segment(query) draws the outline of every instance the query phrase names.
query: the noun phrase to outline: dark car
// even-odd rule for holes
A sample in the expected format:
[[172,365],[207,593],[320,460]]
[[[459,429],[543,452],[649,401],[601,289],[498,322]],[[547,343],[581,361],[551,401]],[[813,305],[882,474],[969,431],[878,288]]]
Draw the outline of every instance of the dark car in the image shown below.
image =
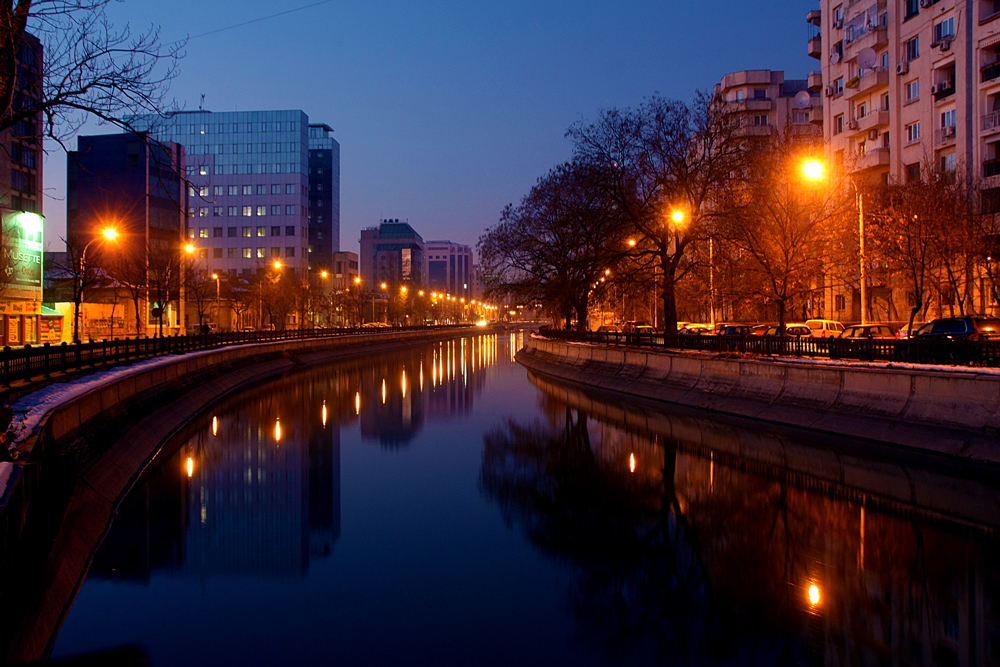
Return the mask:
[[[784,335],[792,337],[812,337],[812,330],[804,324],[789,324],[785,326]],[[767,336],[778,336],[779,325],[775,325],[768,327],[762,335]]]
[[716,334],[722,336],[747,336],[752,335],[752,328],[748,325],[723,325],[717,329]]
[[940,318],[927,323],[913,334],[913,339],[930,340],[938,339],[951,340],[968,340],[972,341],[1000,339],[1000,318],[967,317]]

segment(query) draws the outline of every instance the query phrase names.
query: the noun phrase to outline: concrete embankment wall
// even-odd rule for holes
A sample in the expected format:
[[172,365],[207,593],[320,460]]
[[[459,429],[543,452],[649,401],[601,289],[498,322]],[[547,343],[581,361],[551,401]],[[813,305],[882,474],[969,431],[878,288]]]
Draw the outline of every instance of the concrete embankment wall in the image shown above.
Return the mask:
[[[486,333],[483,329],[458,328],[449,330],[401,332],[286,341],[189,353],[117,370],[107,377],[92,375],[93,387],[52,407],[21,446],[30,463],[22,469],[0,513],[0,556],[6,560],[0,570],[0,588],[8,602],[0,607],[0,663],[33,663],[47,658],[58,631],[121,500],[144,471],[155,460],[164,444],[190,421],[226,395],[293,370],[340,359],[391,351],[420,343]],[[61,494],[68,497],[63,508],[44,510],[46,502]],[[45,535],[39,524],[52,523],[52,535]]]
[[517,360],[536,372],[589,386],[697,408],[981,460],[1000,463],[1000,375],[970,371],[931,371],[785,360],[727,358],[709,354],[627,349],[615,346],[565,342],[535,336],[528,339]]

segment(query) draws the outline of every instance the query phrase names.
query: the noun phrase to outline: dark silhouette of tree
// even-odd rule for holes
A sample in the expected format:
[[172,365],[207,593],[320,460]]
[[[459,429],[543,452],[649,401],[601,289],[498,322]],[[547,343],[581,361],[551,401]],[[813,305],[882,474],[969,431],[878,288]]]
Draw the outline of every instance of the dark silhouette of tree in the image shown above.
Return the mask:
[[[635,108],[604,110],[595,123],[577,123],[567,133],[575,143],[575,159],[590,166],[599,177],[598,185],[604,197],[613,202],[624,233],[637,236],[635,251],[652,258],[657,270],[666,331],[675,331],[677,322],[676,285],[693,267],[689,253],[692,244],[702,237],[711,215],[711,202],[739,170],[745,159],[746,144],[739,134],[735,114],[726,113],[723,101],[700,92],[691,105],[654,96]],[[678,222],[673,219],[674,212],[683,216]]]

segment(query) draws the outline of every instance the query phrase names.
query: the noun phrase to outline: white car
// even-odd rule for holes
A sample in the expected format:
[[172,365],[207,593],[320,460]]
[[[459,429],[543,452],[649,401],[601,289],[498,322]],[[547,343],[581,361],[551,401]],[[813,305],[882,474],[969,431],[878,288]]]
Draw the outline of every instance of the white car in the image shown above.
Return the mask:
[[819,338],[839,337],[845,329],[844,325],[839,322],[831,320],[813,319],[806,321],[806,324],[812,332],[812,337]]

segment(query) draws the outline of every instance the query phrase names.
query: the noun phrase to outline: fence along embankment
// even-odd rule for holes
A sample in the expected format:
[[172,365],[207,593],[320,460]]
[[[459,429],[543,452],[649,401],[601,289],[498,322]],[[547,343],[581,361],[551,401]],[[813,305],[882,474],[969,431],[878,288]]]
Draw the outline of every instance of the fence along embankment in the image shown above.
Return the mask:
[[531,336],[517,359],[535,372],[594,387],[697,408],[969,458],[1000,463],[1000,374],[984,370],[925,370],[784,359],[744,359],[710,354],[644,350],[585,343],[576,343]]

